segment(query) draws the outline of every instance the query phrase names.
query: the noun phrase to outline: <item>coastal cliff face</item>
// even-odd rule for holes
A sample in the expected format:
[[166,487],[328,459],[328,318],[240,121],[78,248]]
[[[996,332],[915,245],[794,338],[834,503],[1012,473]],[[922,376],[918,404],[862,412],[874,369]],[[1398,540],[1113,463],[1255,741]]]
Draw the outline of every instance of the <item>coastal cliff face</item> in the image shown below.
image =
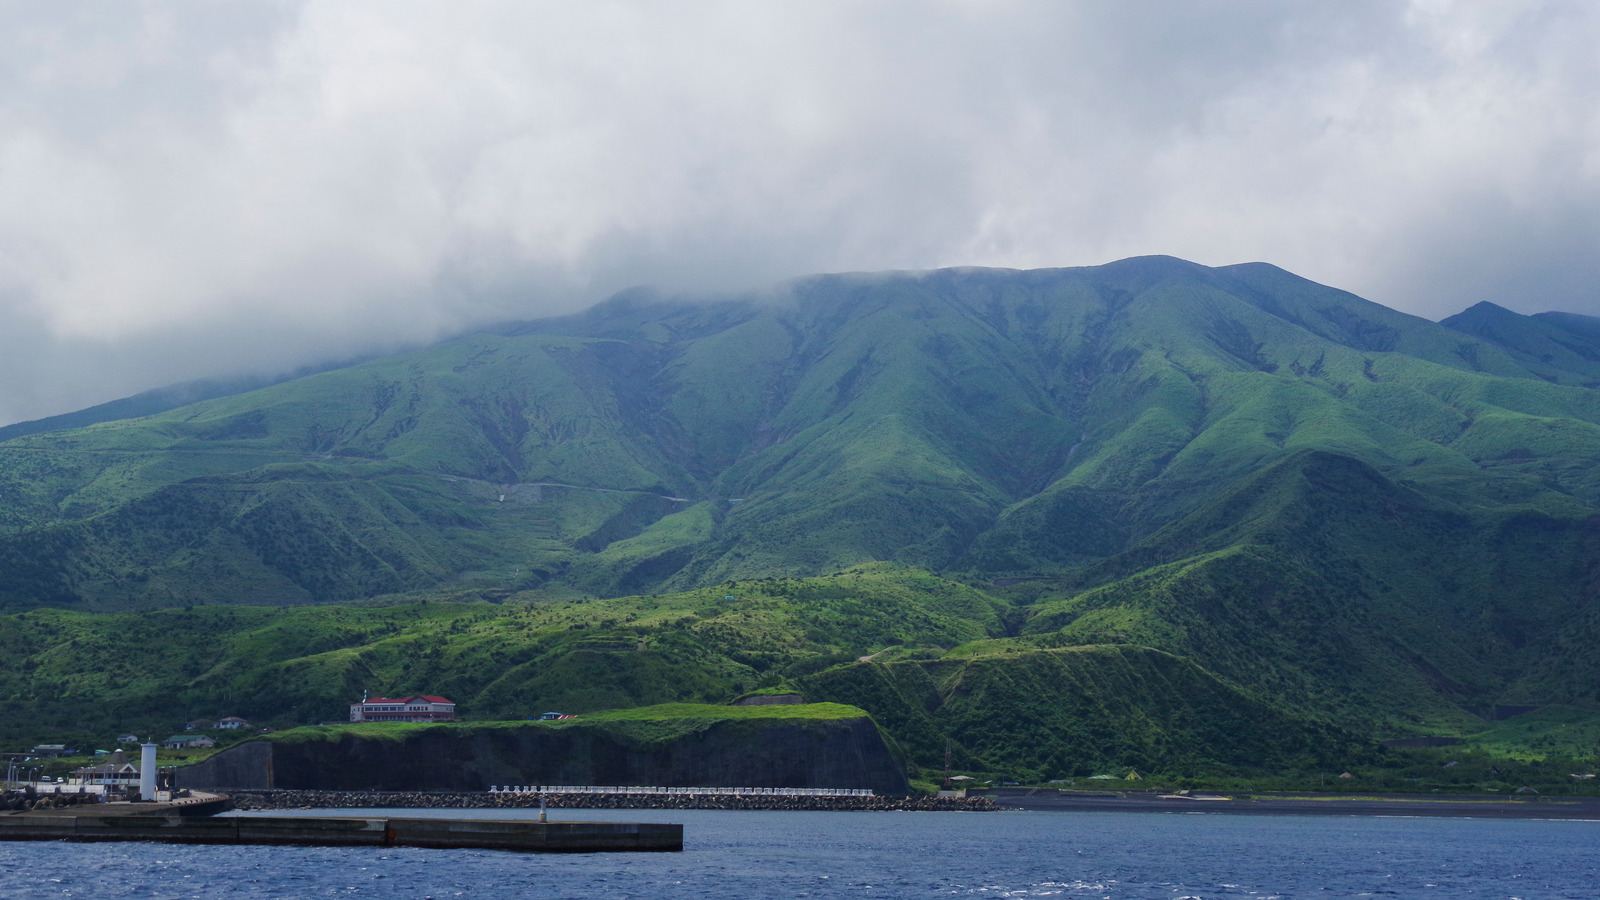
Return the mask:
[[194,788],[349,790],[483,790],[492,785],[529,784],[868,788],[883,795],[905,795],[909,790],[903,764],[894,757],[870,718],[860,718],[772,723],[723,721],[669,740],[641,740],[609,729],[576,724],[557,729],[533,723],[437,726],[392,736],[347,729],[328,740],[250,742],[223,752],[204,762],[178,770],[178,784]]

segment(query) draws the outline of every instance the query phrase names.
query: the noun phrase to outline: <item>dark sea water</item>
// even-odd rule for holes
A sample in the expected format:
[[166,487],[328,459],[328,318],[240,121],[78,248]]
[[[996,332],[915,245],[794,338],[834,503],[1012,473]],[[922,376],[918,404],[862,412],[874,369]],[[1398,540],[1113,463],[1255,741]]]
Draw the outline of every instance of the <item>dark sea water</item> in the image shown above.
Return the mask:
[[[1210,814],[1015,812],[993,813],[824,813],[558,810],[551,820],[672,821],[686,825],[683,853],[544,855],[487,851],[179,846],[152,844],[0,843],[0,898],[366,897],[371,898],[764,898],[1054,897],[1059,898],[1339,898],[1352,897],[1600,899],[1600,822],[1362,817],[1264,817]],[[526,818],[529,811],[441,811],[431,814]],[[326,815],[426,815],[428,811],[339,810]]]

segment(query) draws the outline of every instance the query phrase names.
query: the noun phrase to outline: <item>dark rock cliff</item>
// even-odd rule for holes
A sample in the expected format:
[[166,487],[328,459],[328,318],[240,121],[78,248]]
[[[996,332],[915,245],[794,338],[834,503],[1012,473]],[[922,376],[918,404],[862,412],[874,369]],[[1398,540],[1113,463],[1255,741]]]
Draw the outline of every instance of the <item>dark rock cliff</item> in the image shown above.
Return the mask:
[[264,740],[240,745],[177,772],[179,786],[197,788],[352,790],[483,790],[492,785],[625,785],[868,788],[882,795],[905,795],[909,790],[904,767],[890,752],[873,721],[865,718],[774,722],[724,721],[672,740],[638,740],[606,728],[576,724],[554,729],[533,723],[515,726],[434,726],[397,738],[346,731],[333,740],[292,742]]

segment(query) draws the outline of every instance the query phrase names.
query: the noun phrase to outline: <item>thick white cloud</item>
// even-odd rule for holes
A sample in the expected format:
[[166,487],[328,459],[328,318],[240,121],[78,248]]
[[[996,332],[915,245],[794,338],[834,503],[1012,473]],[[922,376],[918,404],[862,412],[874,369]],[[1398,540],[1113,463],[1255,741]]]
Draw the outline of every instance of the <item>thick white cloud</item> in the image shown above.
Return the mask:
[[713,291],[818,271],[972,265],[1086,265],[1142,253],[1169,253],[1213,265],[1262,259],[1403,309],[1439,317],[1486,298],[1519,309],[1600,312],[1600,70],[1600,10],[1587,2],[1003,2],[492,2],[35,3],[0,2],[0,422],[49,414],[183,378],[292,365],[436,336],[475,322],[571,309],[634,283]]

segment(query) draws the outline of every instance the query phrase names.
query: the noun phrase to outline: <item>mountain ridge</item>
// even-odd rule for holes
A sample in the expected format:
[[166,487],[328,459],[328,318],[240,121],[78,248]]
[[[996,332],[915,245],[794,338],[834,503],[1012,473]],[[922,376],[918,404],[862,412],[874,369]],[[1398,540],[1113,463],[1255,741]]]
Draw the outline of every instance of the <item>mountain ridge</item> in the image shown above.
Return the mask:
[[[130,420],[4,442],[0,453],[53,455],[52,464],[77,467],[89,484],[14,509],[2,527],[14,534],[74,523],[204,477],[282,484],[285,471],[389,471],[388,479],[445,476],[496,485],[556,484],[712,502],[714,529],[738,540],[701,552],[668,587],[779,570],[799,574],[878,557],[949,569],[1021,505],[1099,494],[1136,520],[1128,536],[1147,530],[1139,504],[1172,508],[1173,495],[1192,495],[1304,446],[1345,453],[1394,471],[1432,469],[1430,481],[1507,480],[1543,504],[1594,500],[1596,486],[1569,462],[1537,476],[1559,489],[1545,492],[1492,463],[1539,455],[1518,439],[1536,428],[1586,448],[1600,431],[1600,403],[1593,392],[1518,366],[1511,351],[1256,263],[1214,270],[1164,256],[1093,268],[1017,271],[966,269],[903,274],[818,276],[791,284],[787,306],[737,300],[702,306],[626,295],[577,315],[454,339],[429,348]],[[873,522],[869,531],[803,551],[782,535],[815,530],[819,522]],[[625,537],[626,509],[607,509],[611,529],[572,535],[574,545],[606,547]],[[13,460],[15,497],[37,492],[22,459]],[[840,478],[851,483],[818,497],[812,488]],[[905,528],[878,513],[905,506]],[[922,526],[934,517],[945,524],[932,536]],[[94,463],[117,455],[109,472]]]

